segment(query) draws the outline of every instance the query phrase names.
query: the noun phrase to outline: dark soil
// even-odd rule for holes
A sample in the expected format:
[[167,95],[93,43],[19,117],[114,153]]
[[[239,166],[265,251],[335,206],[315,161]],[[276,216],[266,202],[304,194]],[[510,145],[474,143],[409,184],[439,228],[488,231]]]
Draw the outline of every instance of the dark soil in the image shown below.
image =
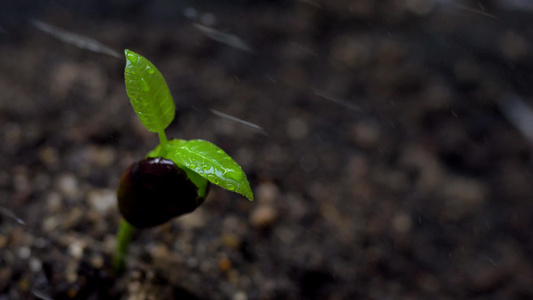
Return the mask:
[[[358,1],[209,1],[205,2],[131,1],[1,1],[0,18],[0,299],[529,299],[533,298],[533,196],[530,127],[520,127],[507,109],[520,98],[527,105],[533,97],[533,50],[532,11],[505,8],[502,1]],[[167,131],[169,138],[202,138],[216,143],[244,167],[256,197],[256,202],[214,186],[202,208],[154,229],[138,230],[132,243],[126,271],[118,275],[110,268],[119,218],[115,193],[122,170],[142,157],[157,144],[157,135],[146,131],[135,116],[126,94],[123,78],[124,59],[90,51],[62,41],[31,24],[33,19],[97,40],[119,52],[128,47],[150,59],[164,75],[177,103],[177,118]],[[239,38],[244,44],[215,41],[197,23]],[[212,109],[261,126],[264,132],[215,114]]]

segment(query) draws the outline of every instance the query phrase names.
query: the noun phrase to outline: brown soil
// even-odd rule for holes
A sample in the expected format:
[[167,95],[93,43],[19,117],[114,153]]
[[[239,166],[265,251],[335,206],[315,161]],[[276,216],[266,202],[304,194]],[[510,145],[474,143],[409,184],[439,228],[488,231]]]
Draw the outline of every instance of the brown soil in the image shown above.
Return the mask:
[[[0,6],[0,291],[0,299],[486,299],[527,299],[533,297],[533,201],[531,144],[503,110],[513,98],[532,99],[533,33],[528,29],[532,13],[506,10],[491,1],[464,1],[465,6],[436,4],[431,1],[389,1],[242,1],[193,3],[90,1],[80,4],[69,1],[44,2],[4,1]],[[255,202],[215,187],[202,207],[190,214],[156,228],[136,232],[124,274],[117,274],[110,268],[119,218],[115,194],[121,172],[130,164],[143,158],[157,143],[157,136],[143,129],[130,106],[123,82],[124,60],[64,43],[30,24],[33,18],[96,40],[120,52],[127,47],[149,58],[165,76],[177,105],[177,118],[167,131],[169,138],[204,138],[220,146],[244,167],[256,196]],[[210,38],[196,23],[239,37],[249,49],[233,42],[233,47]],[[212,113],[211,109],[260,125],[265,133]]]

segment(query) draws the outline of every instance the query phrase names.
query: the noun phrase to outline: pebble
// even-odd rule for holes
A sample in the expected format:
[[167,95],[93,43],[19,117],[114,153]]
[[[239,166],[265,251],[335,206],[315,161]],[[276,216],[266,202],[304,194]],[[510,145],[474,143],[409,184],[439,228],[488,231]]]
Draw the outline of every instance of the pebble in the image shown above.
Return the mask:
[[167,257],[169,253],[169,250],[167,246],[163,244],[153,244],[148,246],[150,255],[156,259],[161,259]]
[[95,254],[91,257],[90,262],[91,266],[92,266],[97,269],[101,269],[104,265],[104,258],[99,254]]
[[248,299],[247,294],[243,291],[239,291],[235,293],[232,298],[234,300],[246,300]]
[[32,257],[33,258],[30,258],[29,262],[30,270],[31,268],[32,272],[37,273],[41,271],[42,269],[42,264],[41,260],[38,259],[34,257]]
[[367,122],[358,122],[353,128],[352,133],[354,141],[356,142],[358,146],[368,149],[375,148],[378,144],[380,136],[380,130],[378,125],[372,122],[371,123]]
[[47,195],[46,200],[46,204],[48,212],[53,212],[51,213],[59,212],[62,207],[61,195],[55,192],[51,192]]
[[229,233],[228,234],[224,234],[222,237],[222,241],[224,245],[232,249],[236,249],[239,248],[242,243],[240,238],[237,235]]
[[256,196],[259,203],[269,204],[273,203],[275,199],[279,198],[279,189],[275,183],[271,182],[266,182],[259,185],[256,190]]
[[91,146],[85,150],[83,154],[88,162],[90,162],[97,166],[97,167],[102,168],[110,166],[116,159],[116,153],[114,149],[110,147],[105,147]]
[[24,247],[20,247],[18,253],[19,258],[25,260],[29,258],[30,258],[31,254],[31,249],[29,247],[23,246]]
[[223,272],[227,272],[232,268],[232,264],[230,260],[227,258],[221,258],[218,262],[218,266],[220,271]]
[[17,167],[14,172],[13,179],[13,183],[14,187],[17,192],[28,192],[30,189],[30,184],[27,172],[27,169],[22,167]]
[[68,253],[75,258],[79,259],[82,257],[85,246],[85,243],[81,241],[73,241],[68,247]]
[[116,207],[117,200],[115,191],[110,189],[104,189],[96,190],[96,189],[89,192],[88,196],[88,200],[91,207],[98,211],[102,213],[107,213],[111,209]]
[[272,226],[276,220],[278,215],[276,210],[272,206],[263,204],[256,207],[251,214],[249,220],[252,225],[257,228],[266,228]]
[[75,283],[78,279],[78,275],[77,271],[78,265],[77,263],[69,263],[66,268],[65,271],[65,278],[68,283]]
[[197,208],[194,213],[184,215],[177,219],[180,225],[187,229],[195,229],[204,227],[207,221],[206,218],[205,213],[202,208]]
[[72,198],[77,198],[79,194],[79,187],[77,178],[74,175],[70,174],[61,174],[57,180],[57,187],[59,190],[61,194],[62,194],[67,198],[74,199]]
[[53,148],[55,147],[48,146],[47,147],[43,147],[39,149],[39,158],[43,164],[49,167],[56,165],[58,161],[58,154],[57,149]]
[[48,216],[43,222],[43,229],[47,232],[51,232],[55,230],[58,227],[59,223],[59,222],[55,216]]

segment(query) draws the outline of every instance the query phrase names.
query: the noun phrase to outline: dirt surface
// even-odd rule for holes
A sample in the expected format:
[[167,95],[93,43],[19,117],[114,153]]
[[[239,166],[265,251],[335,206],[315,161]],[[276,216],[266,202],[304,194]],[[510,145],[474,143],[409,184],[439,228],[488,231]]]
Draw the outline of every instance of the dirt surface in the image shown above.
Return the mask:
[[[533,99],[531,74],[533,67],[531,12],[505,7],[489,1],[388,1],[257,1],[203,2],[85,1],[83,5],[68,1],[3,1],[0,17],[0,299],[519,299],[533,298],[533,201],[530,126],[517,127],[517,111],[531,117],[527,109],[512,109]],[[194,212],[157,228],[137,231],[132,244],[126,272],[117,275],[110,267],[119,220],[115,192],[120,174],[130,164],[143,158],[157,143],[157,135],[144,130],[130,106],[123,82],[124,59],[80,48],[60,40],[36,26],[36,20],[94,39],[120,53],[127,47],[149,58],[163,73],[174,96],[178,116],[166,132],[169,138],[202,138],[216,143],[244,167],[257,199],[253,202],[214,186],[205,204]],[[213,110],[256,124],[265,131],[217,115]]]

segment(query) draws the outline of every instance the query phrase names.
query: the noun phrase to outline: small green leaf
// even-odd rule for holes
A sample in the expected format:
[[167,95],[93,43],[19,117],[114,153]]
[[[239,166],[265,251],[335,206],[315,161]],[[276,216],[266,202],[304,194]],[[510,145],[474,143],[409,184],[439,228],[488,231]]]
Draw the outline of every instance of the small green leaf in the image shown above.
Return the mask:
[[250,200],[253,200],[253,194],[251,190],[245,174],[240,166],[228,155],[221,149],[212,143],[202,140],[190,140],[180,145],[175,152],[175,157],[172,161],[176,161],[195,172],[212,183],[230,191],[236,192],[244,196]]
[[127,93],[134,110],[144,126],[150,131],[155,132],[161,132],[173,121],[175,114],[175,106],[171,95],[167,85],[162,75],[152,63],[140,55],[130,50],[125,49],[126,61],[126,65],[124,74]]
[[[161,145],[159,145],[147,154],[147,157],[162,157],[172,160],[175,164],[186,172],[189,178],[198,188],[198,197],[205,198],[207,193],[207,187],[208,181],[195,172],[184,165],[179,161],[175,160],[175,155],[161,155]],[[175,153],[177,149],[187,142],[186,140],[178,139],[168,140],[168,145],[170,150],[169,153]]]

